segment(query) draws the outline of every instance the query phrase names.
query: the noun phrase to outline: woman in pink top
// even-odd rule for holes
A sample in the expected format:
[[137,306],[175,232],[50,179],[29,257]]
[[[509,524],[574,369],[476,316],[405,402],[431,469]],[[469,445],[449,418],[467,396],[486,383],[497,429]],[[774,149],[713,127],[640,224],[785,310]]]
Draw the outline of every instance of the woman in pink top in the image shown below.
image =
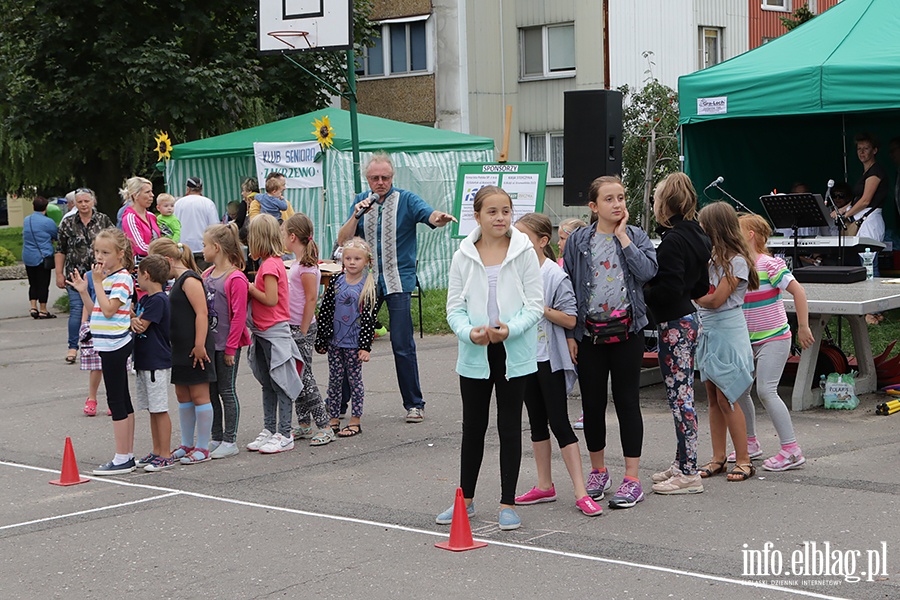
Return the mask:
[[119,191],[120,195],[125,201],[130,200],[132,204],[125,209],[122,220],[122,228],[126,237],[131,243],[136,265],[144,257],[148,255],[150,242],[162,236],[154,214],[149,211],[153,201],[153,193],[151,181],[141,177],[132,177],[127,180],[124,187]]

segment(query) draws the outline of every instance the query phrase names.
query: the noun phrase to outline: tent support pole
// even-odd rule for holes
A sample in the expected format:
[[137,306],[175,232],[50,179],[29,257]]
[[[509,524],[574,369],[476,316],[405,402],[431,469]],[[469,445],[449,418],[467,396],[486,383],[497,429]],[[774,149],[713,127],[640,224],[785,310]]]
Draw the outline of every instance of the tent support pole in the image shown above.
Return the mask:
[[355,73],[355,58],[352,46],[347,52],[347,79],[349,92],[343,96],[347,98],[349,105],[351,132],[354,185],[354,189],[357,194],[362,192],[361,176],[360,171],[360,154],[357,109],[356,78]]

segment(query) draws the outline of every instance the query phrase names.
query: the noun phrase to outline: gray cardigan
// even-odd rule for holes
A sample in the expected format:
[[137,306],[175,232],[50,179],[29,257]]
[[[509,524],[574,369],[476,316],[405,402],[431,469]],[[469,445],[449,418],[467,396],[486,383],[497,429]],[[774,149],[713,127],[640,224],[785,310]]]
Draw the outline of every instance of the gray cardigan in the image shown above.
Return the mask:
[[[618,255],[624,272],[628,301],[632,310],[632,323],[630,331],[634,333],[640,331],[648,324],[647,309],[643,294],[643,285],[655,276],[658,268],[655,249],[646,233],[638,227],[627,225],[626,232],[632,243],[623,249],[617,238],[615,240]],[[591,290],[593,283],[591,256],[591,239],[596,229],[593,224],[578,229],[571,233],[565,246],[564,255],[564,268],[572,281],[577,301],[577,321],[575,329],[566,331],[567,337],[577,339],[580,343],[584,330],[585,318],[589,309]]]

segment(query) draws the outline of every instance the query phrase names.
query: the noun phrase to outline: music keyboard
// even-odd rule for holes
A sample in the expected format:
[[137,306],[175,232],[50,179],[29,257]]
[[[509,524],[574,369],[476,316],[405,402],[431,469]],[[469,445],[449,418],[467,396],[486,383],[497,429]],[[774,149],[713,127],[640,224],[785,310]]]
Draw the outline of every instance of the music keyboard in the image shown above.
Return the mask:
[[[799,238],[796,245],[800,249],[837,249],[839,246],[839,238],[836,236],[817,236],[813,237]],[[842,243],[844,248],[869,248],[878,251],[882,250],[886,247],[885,243],[867,237],[853,236],[844,236]],[[770,249],[781,249],[788,250],[794,248],[794,241],[792,237],[778,237],[769,237],[767,245]]]

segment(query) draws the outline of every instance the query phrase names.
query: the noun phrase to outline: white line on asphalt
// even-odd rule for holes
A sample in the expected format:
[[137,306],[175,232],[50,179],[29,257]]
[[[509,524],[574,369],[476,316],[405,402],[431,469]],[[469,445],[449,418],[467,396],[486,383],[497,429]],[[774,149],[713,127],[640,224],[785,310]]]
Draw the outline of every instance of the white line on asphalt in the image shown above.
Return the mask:
[[118,504],[94,508],[61,515],[54,516],[8,525],[0,526],[0,530],[4,530],[63,519],[103,511],[129,506],[161,499],[174,496],[181,495],[178,491],[161,495]]
[[[849,600],[846,598],[826,595],[808,591],[781,587],[756,581],[746,581],[665,567],[550,549],[516,543],[498,541],[494,539],[475,539],[492,545],[563,557],[634,568],[759,589],[763,589],[823,600]],[[145,500],[153,500],[173,495],[179,495],[243,506],[349,523],[359,524],[437,537],[445,538],[449,534],[393,524],[336,515],[332,515],[263,504],[158,486],[134,483],[108,478],[91,478],[95,481],[129,487],[165,492],[165,496],[157,496]],[[58,470],[49,469],[11,462],[0,461],[0,465],[37,471],[58,474]]]

